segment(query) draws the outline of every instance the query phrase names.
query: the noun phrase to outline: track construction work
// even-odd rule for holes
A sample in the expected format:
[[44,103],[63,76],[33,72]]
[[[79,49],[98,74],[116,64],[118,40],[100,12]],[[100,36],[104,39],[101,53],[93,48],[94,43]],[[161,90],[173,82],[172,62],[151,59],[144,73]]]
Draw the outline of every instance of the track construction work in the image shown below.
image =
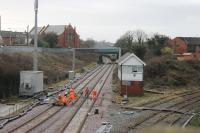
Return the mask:
[[[103,65],[98,67],[90,73],[72,85],[76,92],[79,96],[77,100],[73,103],[68,104],[70,105],[64,106],[54,106],[50,104],[40,105],[36,107],[31,111],[25,115],[20,118],[9,123],[2,129],[1,128],[0,132],[7,133],[21,133],[32,132],[39,133],[37,132],[46,133],[44,132],[53,133],[58,133],[67,132],[71,133],[75,132],[79,132],[84,124],[85,119],[88,113],[94,104],[94,101],[91,100],[81,95],[84,88],[88,87],[89,89],[90,94],[94,88],[95,89],[97,93],[97,97],[100,92],[102,87],[103,87],[105,82],[106,82],[107,78],[111,73],[113,71],[114,65]],[[60,92],[63,93],[65,92]]]

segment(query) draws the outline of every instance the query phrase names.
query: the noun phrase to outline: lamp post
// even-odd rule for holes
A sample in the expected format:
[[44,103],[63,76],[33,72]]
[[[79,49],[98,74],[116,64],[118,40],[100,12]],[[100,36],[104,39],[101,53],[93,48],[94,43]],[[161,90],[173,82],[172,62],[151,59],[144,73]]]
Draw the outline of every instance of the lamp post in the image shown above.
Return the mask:
[[34,39],[34,46],[33,61],[33,69],[34,71],[38,71],[38,59],[37,50],[38,44],[37,46],[38,40],[37,28],[38,26],[37,25],[37,21],[38,7],[38,0],[35,0],[34,6],[35,14],[35,26],[34,30],[35,28]]

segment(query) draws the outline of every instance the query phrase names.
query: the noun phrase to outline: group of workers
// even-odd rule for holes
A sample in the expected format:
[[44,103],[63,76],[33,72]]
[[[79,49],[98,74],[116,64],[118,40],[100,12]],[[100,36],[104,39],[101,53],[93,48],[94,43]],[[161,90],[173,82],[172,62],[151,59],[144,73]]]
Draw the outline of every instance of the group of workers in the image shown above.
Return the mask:
[[69,104],[69,103],[74,101],[75,99],[75,92],[73,88],[71,87],[69,91],[69,95],[59,95],[57,99],[59,105],[65,105]]
[[[95,89],[93,89],[91,93],[91,94],[90,98],[94,101],[96,101],[97,95],[97,93]],[[89,96],[89,90],[87,86],[84,91],[85,98],[88,98]]]
[[[64,95],[59,95],[57,99],[56,99],[59,105],[66,105],[72,102],[72,104],[75,100],[75,96],[76,98],[75,93],[75,92],[73,88],[72,87],[69,89],[69,93],[68,93]],[[95,101],[96,101],[97,95],[97,93],[95,89],[92,90],[90,98],[89,96],[90,92],[89,88],[87,87],[86,87],[81,94],[85,93],[84,94],[85,98],[89,98],[88,97],[92,100]]]

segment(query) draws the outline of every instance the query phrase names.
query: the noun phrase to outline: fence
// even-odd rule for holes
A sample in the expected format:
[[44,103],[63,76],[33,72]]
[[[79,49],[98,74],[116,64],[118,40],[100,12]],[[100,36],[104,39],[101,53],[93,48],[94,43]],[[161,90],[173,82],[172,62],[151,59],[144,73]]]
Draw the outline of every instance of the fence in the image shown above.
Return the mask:
[[[3,54],[11,54],[15,53],[26,52],[30,53],[34,51],[34,47],[20,46],[6,46],[1,48],[0,49],[0,53]],[[73,50],[74,49],[60,48],[38,48],[38,52],[42,52],[46,53],[44,52],[57,53],[63,53],[72,52]]]

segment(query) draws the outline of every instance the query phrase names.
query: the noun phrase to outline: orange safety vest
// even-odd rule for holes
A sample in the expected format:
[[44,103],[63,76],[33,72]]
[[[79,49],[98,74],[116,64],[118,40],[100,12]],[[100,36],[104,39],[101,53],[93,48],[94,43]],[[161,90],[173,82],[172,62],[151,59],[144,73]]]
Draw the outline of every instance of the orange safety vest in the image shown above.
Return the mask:
[[72,100],[76,99],[75,98],[75,93],[73,89],[71,89],[69,94],[69,98]]
[[67,100],[65,96],[58,96],[58,98],[59,102],[63,103],[65,106],[67,104]]
[[63,95],[62,102],[65,106],[67,103],[67,98],[64,96]]
[[92,96],[93,100],[95,100],[97,95],[97,94],[96,90],[93,90],[92,92]]

